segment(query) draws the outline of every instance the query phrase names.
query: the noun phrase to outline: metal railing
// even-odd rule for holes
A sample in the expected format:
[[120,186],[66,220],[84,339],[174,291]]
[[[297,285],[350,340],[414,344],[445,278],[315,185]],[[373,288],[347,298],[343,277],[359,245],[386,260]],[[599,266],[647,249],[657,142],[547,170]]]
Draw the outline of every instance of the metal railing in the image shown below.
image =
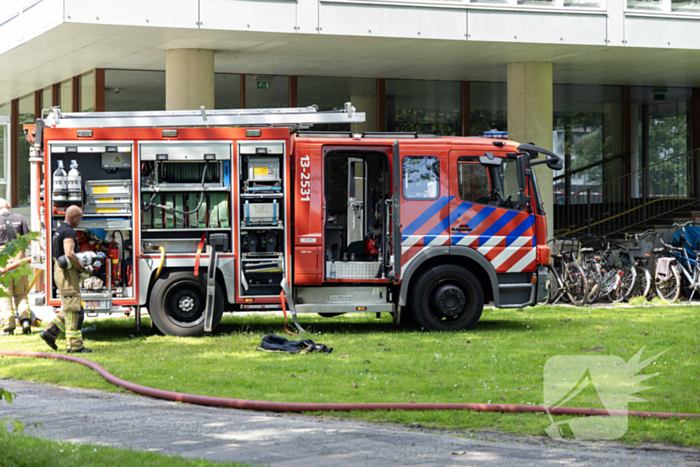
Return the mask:
[[700,151],[696,151],[677,155],[619,177],[614,178],[599,184],[590,186],[555,200],[554,209],[555,237],[560,238],[572,236],[593,235],[611,235],[636,226],[647,226],[652,219],[661,222],[662,218],[697,202],[698,190],[692,184],[692,171],[700,161]]

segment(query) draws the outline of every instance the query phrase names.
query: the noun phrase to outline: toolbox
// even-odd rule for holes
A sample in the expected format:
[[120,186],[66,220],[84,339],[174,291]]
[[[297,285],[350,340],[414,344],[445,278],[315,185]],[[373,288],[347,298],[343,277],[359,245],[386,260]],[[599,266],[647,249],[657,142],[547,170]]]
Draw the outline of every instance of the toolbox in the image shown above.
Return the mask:
[[128,178],[123,180],[105,180],[85,181],[85,188],[86,194],[89,198],[92,195],[101,195],[106,196],[119,194],[124,195],[130,195],[132,192],[132,181]]
[[104,194],[90,194],[86,195],[85,202],[88,204],[102,204],[106,205],[119,204],[127,204],[131,203],[131,196],[128,194],[120,194],[106,193]]
[[278,157],[248,157],[248,181],[276,181],[281,179],[280,174],[280,161]]
[[264,225],[278,225],[279,221],[279,205],[275,199],[270,203],[252,203],[246,200],[244,204],[244,222],[245,226]]
[[88,203],[86,202],[84,206],[84,214],[102,214],[106,215],[115,214],[131,214],[131,203],[126,204],[124,203]]

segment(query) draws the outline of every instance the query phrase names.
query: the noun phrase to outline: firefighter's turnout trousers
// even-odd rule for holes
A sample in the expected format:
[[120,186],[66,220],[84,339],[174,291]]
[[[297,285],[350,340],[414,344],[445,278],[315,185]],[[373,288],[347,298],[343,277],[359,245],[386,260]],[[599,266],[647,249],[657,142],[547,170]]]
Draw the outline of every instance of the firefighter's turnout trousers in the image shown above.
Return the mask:
[[50,324],[45,332],[56,335],[58,334],[57,330],[65,333],[68,350],[79,350],[83,348],[80,314],[81,314],[81,305],[80,282],[79,273],[74,269],[63,269],[59,267],[56,261],[54,261],[54,280],[60,294],[62,303],[62,309]]
[[[29,281],[27,276],[23,276],[8,287],[0,286],[8,295],[7,297],[0,297],[0,330],[5,331],[16,329],[15,309],[21,321],[31,319],[27,296],[29,285]],[[10,262],[11,263],[21,260],[25,257],[24,251],[20,251]]]

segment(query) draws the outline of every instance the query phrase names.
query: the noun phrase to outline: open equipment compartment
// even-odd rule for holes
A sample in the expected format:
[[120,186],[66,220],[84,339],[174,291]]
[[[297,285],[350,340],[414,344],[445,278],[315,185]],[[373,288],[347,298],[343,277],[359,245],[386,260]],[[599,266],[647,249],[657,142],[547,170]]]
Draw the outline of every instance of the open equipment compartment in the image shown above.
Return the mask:
[[326,220],[324,228],[325,238],[325,281],[378,279],[385,280],[392,265],[389,249],[390,218],[388,214],[387,201],[391,196],[389,161],[386,152],[349,148],[344,150],[336,150],[328,152],[325,157],[324,166]]
[[[78,239],[77,252],[103,252],[108,258],[92,277],[81,282],[82,305],[87,313],[108,312],[113,311],[114,300],[134,298],[134,259],[132,215],[134,211],[132,199],[133,187],[132,163],[133,143],[129,141],[72,141],[68,142],[52,141],[48,146],[47,162],[51,173],[47,197],[50,237],[64,220],[66,209],[72,205],[82,206],[84,214],[83,219],[76,231]],[[61,183],[57,178],[57,169],[59,161],[63,162],[69,184]],[[60,295],[53,281],[53,261],[51,261],[50,299],[59,299]],[[75,177],[70,168],[72,162],[76,163],[80,178]],[[49,241],[48,248],[53,248]]]
[[239,295],[246,297],[270,297],[279,295],[281,288],[281,281],[285,274],[286,231],[287,226],[285,173],[287,169],[284,164],[285,146],[284,141],[240,141],[238,145],[239,165],[239,195],[240,204],[238,212],[240,253],[239,258],[240,279],[239,284]]
[[141,238],[152,247],[143,250],[150,250],[161,245],[170,253],[195,253],[202,235],[206,234],[208,244],[214,246],[218,252],[232,252],[232,224],[231,185],[232,142],[223,141],[142,141],[139,145],[140,166]]

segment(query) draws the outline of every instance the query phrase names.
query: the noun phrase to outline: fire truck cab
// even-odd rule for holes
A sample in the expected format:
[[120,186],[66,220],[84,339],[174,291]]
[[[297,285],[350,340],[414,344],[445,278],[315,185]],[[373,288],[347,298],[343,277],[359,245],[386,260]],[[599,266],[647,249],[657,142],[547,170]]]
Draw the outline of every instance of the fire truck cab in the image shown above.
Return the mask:
[[[498,307],[525,307],[547,298],[549,278],[544,266],[549,263],[546,222],[532,166],[541,163],[557,169],[562,159],[534,145],[485,138],[441,137],[403,133],[352,133],[301,131],[316,123],[353,123],[365,119],[347,103],[342,111],[319,112],[314,108],[185,112],[81,113],[63,114],[55,107],[46,119],[37,120],[32,155],[32,229],[43,229],[48,239],[62,221],[68,205],[81,205],[85,215],[79,229],[80,251],[104,251],[109,263],[94,277],[81,284],[84,309],[89,313],[132,311],[146,306],[154,326],[167,335],[190,336],[213,331],[225,311],[278,311],[287,306],[295,313],[318,313],[326,317],[351,312],[391,313],[397,321],[408,318],[428,330],[462,330],[476,326],[486,302]],[[33,249],[35,267],[45,267],[47,279],[54,276],[50,241],[44,251]],[[69,171],[70,190],[56,182],[59,161],[75,166],[81,178]],[[61,306],[53,280],[46,280],[44,293],[49,306]]]

